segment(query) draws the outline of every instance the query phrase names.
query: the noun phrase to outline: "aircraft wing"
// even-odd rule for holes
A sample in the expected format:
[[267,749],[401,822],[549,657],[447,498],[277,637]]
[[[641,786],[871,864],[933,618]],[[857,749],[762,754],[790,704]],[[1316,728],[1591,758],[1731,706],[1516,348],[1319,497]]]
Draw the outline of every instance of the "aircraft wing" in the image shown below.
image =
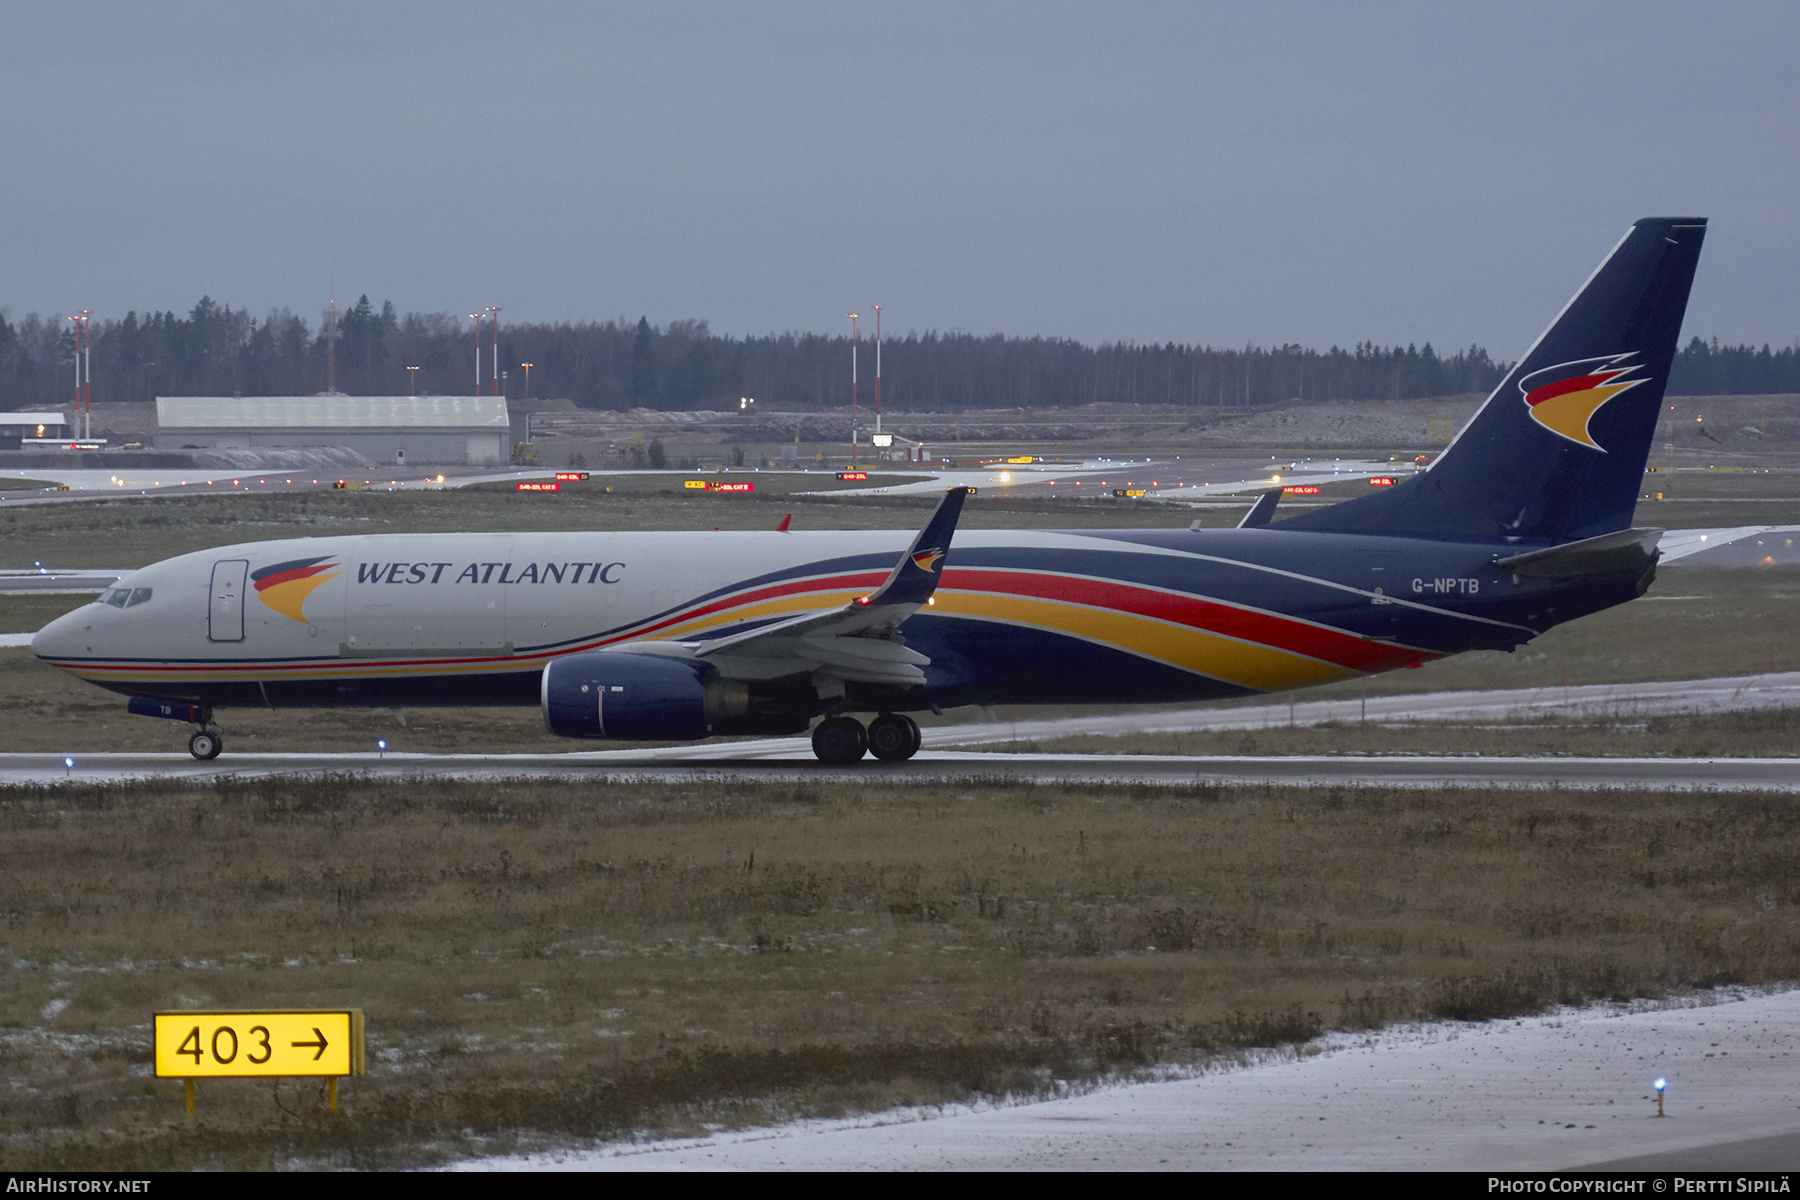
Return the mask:
[[930,519],[878,589],[839,608],[804,613],[773,624],[706,642],[647,642],[618,647],[622,651],[672,656],[707,662],[728,679],[770,679],[811,672],[822,682],[836,680],[899,685],[922,685],[929,658],[907,647],[897,627],[930,601],[938,583],[969,488],[950,488]]

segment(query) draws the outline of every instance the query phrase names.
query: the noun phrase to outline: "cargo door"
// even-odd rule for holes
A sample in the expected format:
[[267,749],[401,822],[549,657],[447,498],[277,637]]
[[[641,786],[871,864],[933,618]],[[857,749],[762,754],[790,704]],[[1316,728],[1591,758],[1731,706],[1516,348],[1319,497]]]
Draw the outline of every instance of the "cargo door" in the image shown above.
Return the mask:
[[248,564],[247,560],[227,560],[214,563],[211,580],[208,637],[211,642],[241,642],[245,639],[244,624],[244,595]]

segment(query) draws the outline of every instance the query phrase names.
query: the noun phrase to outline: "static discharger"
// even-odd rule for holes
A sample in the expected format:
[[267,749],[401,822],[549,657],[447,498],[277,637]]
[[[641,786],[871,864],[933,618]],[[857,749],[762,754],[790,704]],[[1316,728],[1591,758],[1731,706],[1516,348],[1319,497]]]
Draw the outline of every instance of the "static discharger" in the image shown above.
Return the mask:
[[365,1074],[364,1018],[361,1009],[344,1010],[230,1010],[158,1012],[154,1016],[154,1061],[156,1077],[184,1079],[187,1114],[194,1113],[196,1078],[261,1077],[325,1077],[329,1079],[329,1110],[336,1112],[338,1078]]

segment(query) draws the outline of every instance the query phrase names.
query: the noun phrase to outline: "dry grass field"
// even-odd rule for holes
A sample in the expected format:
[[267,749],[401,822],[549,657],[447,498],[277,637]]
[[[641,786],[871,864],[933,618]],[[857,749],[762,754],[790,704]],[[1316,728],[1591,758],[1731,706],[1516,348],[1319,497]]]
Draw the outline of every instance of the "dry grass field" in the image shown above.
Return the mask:
[[[1634,522],[1638,527],[1693,528],[1800,523],[1800,478],[1788,456],[1770,456],[1770,461],[1782,464],[1774,468],[1748,467],[1737,470],[1696,470],[1684,463],[1681,470],[1657,470],[1646,474]],[[1367,494],[1368,486],[1361,478],[1323,484],[1318,501],[1284,501],[1276,515]]]
[[[686,491],[677,476],[595,476],[559,494],[522,494],[501,483],[449,490],[268,493],[131,497],[0,508],[0,567],[30,567],[37,560],[60,567],[136,567],[189,551],[239,542],[279,538],[377,533],[465,531],[771,529],[791,511],[796,529],[918,528],[926,519],[937,496],[843,497],[799,493],[843,491],[913,478],[879,476],[868,483],[841,483],[821,473],[763,472],[754,476],[758,491],[738,496]],[[997,491],[979,494],[965,507],[962,528],[1107,528],[1148,524],[1184,527],[1198,516],[1210,524],[1234,525],[1241,512],[1234,509],[1204,511],[1013,497]]]
[[[830,472],[755,472],[756,493],[727,496],[684,490],[678,476],[595,475],[557,495],[519,494],[503,483],[442,491],[265,493],[133,497],[0,508],[0,568],[30,567],[36,560],[62,567],[135,567],[188,551],[249,540],[366,533],[537,530],[769,529],[791,511],[797,528],[917,528],[936,497],[835,497],[832,492],[903,482],[916,476],[877,476],[866,483],[839,483]],[[1641,503],[1638,524],[1682,528],[1800,522],[1800,475],[1722,473],[1648,475],[1668,499]],[[1235,525],[1250,501],[1191,509],[1185,505],[1035,497],[992,488],[976,496],[964,511],[963,528],[1050,528],[1185,527],[1195,519],[1212,528]],[[1326,485],[1327,499],[1343,499],[1368,491],[1361,481]],[[1291,502],[1285,512],[1309,506]]]
[[[689,784],[370,782],[347,778],[0,789],[0,1062],[0,1170],[404,1165],[509,1149],[1009,1094],[1300,1043],[1316,1032],[1421,1017],[1478,1020],[1569,1002],[1800,975],[1800,810],[1790,797],[1450,790],[1087,787],[985,783],[924,787]],[[130,566],[225,542],[323,533],[576,528],[769,528],[790,509],[800,527],[914,528],[931,500],[719,496],[622,485],[547,498],[492,491],[160,498],[0,509],[0,565]],[[1552,631],[1515,654],[1477,654],[1369,680],[1369,693],[1687,678],[1800,668],[1792,616],[1800,570],[1669,567],[1647,598]],[[1095,740],[1083,749],[1178,752],[1795,753],[1800,719],[1772,713],[1464,728],[1371,726]],[[150,1077],[149,1016],[160,1008],[362,1006],[369,1020],[369,1075],[346,1083],[334,1118],[315,1084],[204,1081],[196,1124],[183,1119],[180,1084]],[[544,734],[533,709],[384,711],[222,712],[230,749],[365,750],[378,735],[400,750],[569,748]],[[24,649],[0,649],[8,750],[181,749],[186,727],[125,715],[123,700],[45,669]],[[1766,476],[1676,476],[1696,494],[1639,520],[1684,526],[1800,520]],[[970,528],[1187,524],[1190,511],[983,496],[964,518]],[[0,596],[0,632],[35,629],[85,596]],[[1307,695],[1359,695],[1359,682]]]
[[[847,793],[804,786],[371,783],[342,779],[19,789],[0,792],[0,903],[7,953],[0,967],[0,1170],[409,1165],[504,1149],[1009,1094],[1301,1041],[1327,1027],[1354,1029],[1411,1017],[1480,1019],[1688,986],[1793,978],[1800,963],[1800,811],[1789,797],[1529,792],[876,785]],[[195,1126],[182,1117],[180,1083],[150,1077],[147,1022],[157,1008],[360,1005],[368,1014],[369,1075],[344,1084],[339,1115],[325,1114],[317,1084],[203,1080]]]
[[[1512,652],[1477,652],[1369,679],[1366,686],[1370,695],[1441,690],[1540,687],[1717,677],[1800,669],[1800,619],[1800,567],[1714,568],[1677,563],[1663,568],[1645,597],[1559,626]],[[1306,691],[1306,698],[1350,698],[1362,694],[1362,680]]]

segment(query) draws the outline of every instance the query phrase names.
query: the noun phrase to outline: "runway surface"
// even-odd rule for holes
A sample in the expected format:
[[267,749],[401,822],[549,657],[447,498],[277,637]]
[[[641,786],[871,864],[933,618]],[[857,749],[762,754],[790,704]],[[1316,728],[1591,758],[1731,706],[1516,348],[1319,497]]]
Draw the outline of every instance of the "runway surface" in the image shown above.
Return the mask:
[[[433,490],[485,482],[549,476],[552,469],[486,471],[447,467],[442,481],[435,466],[429,476],[394,477],[391,469],[317,466],[270,469],[234,469],[217,467],[120,468],[47,466],[40,468],[0,469],[0,497],[15,503],[60,503],[105,496],[128,495],[133,489],[144,495],[242,494],[332,490],[340,477],[358,481],[371,490]],[[27,478],[66,485],[67,492],[39,488],[5,490],[11,481]]]
[[0,595],[41,594],[88,594],[97,593],[110,586],[130,568],[89,568],[57,569],[39,568],[28,570],[0,569]]
[[[0,754],[0,784],[53,784],[62,780],[113,781],[153,778],[201,779],[230,776],[355,774],[371,778],[515,779],[530,778],[628,782],[740,781],[749,782],[1033,782],[1140,783],[1167,785],[1258,784],[1430,787],[1455,786],[1626,788],[1800,792],[1800,759],[1677,759],[1373,756],[1193,757],[1117,755],[1061,755],[926,751],[906,763],[863,762],[849,767],[821,765],[806,751],[763,742],[771,748],[760,758],[743,754],[741,744],[699,748],[506,755],[239,753],[202,763],[181,752],[62,755],[21,753]],[[698,749],[721,751],[712,757],[691,753]]]
[[1263,729],[1292,725],[1421,722],[1513,722],[1547,718],[1575,718],[1625,721],[1673,713],[1706,713],[1800,707],[1800,671],[1705,679],[1514,689],[1449,691],[1343,699],[1248,704],[1061,718],[987,722],[926,728],[923,744],[935,748],[1041,742],[1069,736]]
[[[705,1138],[483,1160],[461,1166],[470,1170],[771,1170],[1038,1169],[1559,1171],[1572,1169],[1769,1171],[1800,1169],[1800,992],[1724,992],[1633,1010],[1601,1006],[1518,1020],[1403,1027],[1368,1036],[1336,1034],[1310,1042],[1302,1055],[1186,1078],[1103,1088],[1084,1095],[1016,1106],[885,1113],[857,1120],[809,1122]],[[1666,1078],[1665,1117],[1657,1120],[1652,1080]]]

